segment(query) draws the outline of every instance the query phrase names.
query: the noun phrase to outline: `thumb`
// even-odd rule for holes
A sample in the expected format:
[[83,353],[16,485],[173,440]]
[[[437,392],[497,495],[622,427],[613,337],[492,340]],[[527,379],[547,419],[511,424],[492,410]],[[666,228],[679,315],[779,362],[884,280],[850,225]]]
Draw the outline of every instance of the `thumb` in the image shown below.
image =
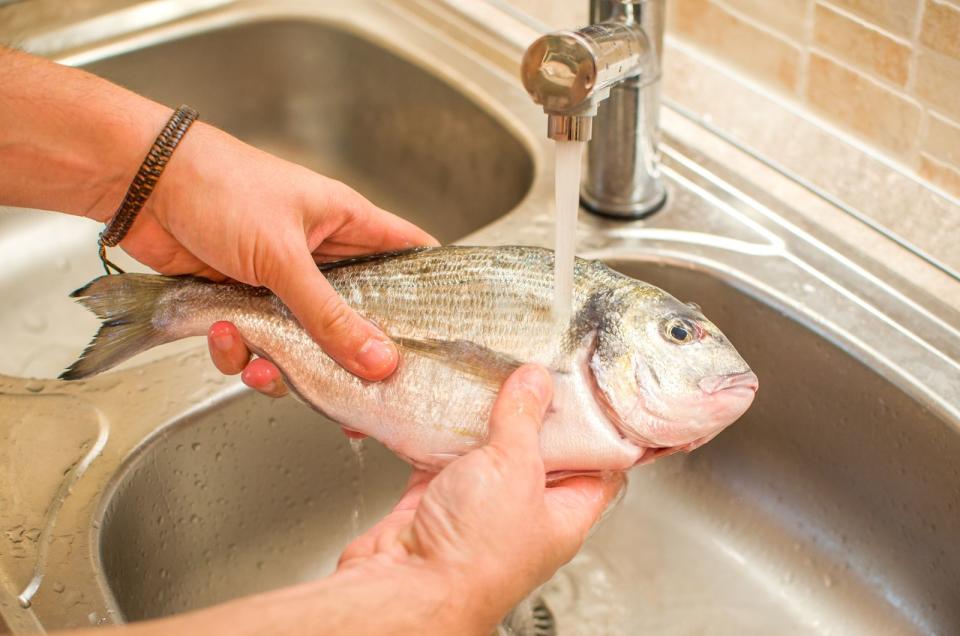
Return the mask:
[[552,399],[553,390],[551,377],[546,369],[536,364],[525,364],[512,373],[503,384],[491,411],[488,445],[512,456],[539,455],[539,431],[544,417]]
[[305,245],[293,253],[277,259],[278,266],[269,268],[268,279],[260,281],[275,292],[324,351],[351,373],[368,380],[380,380],[391,374],[397,366],[399,355],[396,347],[385,334],[350,308],[321,273]]
[[621,494],[626,483],[626,477],[620,471],[596,476],[576,476],[565,479],[547,488],[545,496],[549,525],[557,535],[556,547],[568,552],[571,559],[582,544],[590,530],[611,504]]

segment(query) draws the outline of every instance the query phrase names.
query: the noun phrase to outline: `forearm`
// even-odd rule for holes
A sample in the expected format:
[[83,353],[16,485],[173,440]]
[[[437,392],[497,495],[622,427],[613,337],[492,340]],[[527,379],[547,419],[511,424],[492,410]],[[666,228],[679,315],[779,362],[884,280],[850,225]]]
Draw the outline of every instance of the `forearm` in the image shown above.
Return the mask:
[[[396,636],[434,634],[455,634],[485,636],[493,630],[495,620],[474,609],[476,602],[434,572],[405,566],[379,568],[365,567],[338,572],[327,578],[242,599],[172,618],[129,625],[121,633],[131,636],[167,636],[175,634],[203,634],[207,636],[297,636],[303,634],[345,635],[362,634],[390,634]],[[101,629],[68,633],[61,636],[91,636],[108,633]]]
[[88,73],[25,54],[0,48],[0,175],[0,204],[53,210],[105,220],[113,214],[157,133],[161,130],[170,113],[170,109]]

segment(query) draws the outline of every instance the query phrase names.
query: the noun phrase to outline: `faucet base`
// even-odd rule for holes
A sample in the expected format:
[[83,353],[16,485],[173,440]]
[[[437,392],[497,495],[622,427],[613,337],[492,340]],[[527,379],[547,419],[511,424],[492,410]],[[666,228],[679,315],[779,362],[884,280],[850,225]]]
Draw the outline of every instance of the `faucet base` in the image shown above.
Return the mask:
[[649,193],[640,200],[620,202],[616,201],[602,200],[593,197],[586,188],[581,189],[580,198],[581,204],[587,211],[600,216],[623,220],[633,220],[645,218],[662,209],[667,200],[667,189],[660,180],[653,182]]

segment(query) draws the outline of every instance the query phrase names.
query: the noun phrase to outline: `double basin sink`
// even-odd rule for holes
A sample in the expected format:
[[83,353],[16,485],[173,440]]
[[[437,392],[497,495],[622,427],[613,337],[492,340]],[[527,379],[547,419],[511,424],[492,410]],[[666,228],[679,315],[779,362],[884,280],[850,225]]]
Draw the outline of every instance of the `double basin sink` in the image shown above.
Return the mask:
[[[579,252],[698,304],[731,339],[761,379],[761,390],[748,414],[706,447],[632,470],[627,496],[591,536],[584,550],[541,591],[561,634],[957,633],[960,618],[960,318],[797,212],[804,200],[785,203],[769,195],[766,184],[732,172],[697,148],[710,135],[666,111],[662,168],[670,193],[666,209],[643,221],[617,222],[582,214]],[[7,354],[0,385],[0,615],[14,634],[165,616],[328,574],[344,544],[387,511],[401,491],[409,468],[372,440],[352,445],[333,424],[291,399],[269,400],[216,373],[198,342],[175,346],[89,381],[68,384],[49,379],[81,350],[96,324],[65,295],[97,274],[94,226],[78,220],[32,211],[9,211],[0,220],[11,268],[0,274],[0,293],[14,301],[0,312]],[[123,33],[98,33],[56,56],[168,104],[189,103],[211,122],[255,145],[349,183],[377,203],[419,224],[446,243],[551,245],[552,150],[543,133],[545,120],[515,79],[526,26],[489,5],[480,21],[453,1],[362,2],[234,2]],[[55,236],[45,247],[23,248],[35,236]]]

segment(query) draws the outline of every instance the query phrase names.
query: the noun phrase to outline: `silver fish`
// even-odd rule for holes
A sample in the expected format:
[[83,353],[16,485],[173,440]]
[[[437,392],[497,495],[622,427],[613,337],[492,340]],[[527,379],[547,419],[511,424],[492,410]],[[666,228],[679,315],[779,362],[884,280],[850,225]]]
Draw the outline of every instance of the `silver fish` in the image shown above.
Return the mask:
[[382,382],[367,382],[342,369],[321,350],[277,297],[267,290],[240,284],[218,284],[190,277],[127,274],[99,277],[72,295],[104,321],[90,346],[61,378],[78,379],[99,373],[155,345],[205,333],[215,320],[233,321],[250,349],[276,363],[289,386],[304,401],[342,426],[376,438],[415,466],[436,470],[485,441],[492,402],[504,379],[523,362],[536,362],[549,368],[554,379],[555,395],[541,432],[541,450],[546,469],[553,474],[623,469],[676,450],[691,450],[713,437],[748,409],[757,388],[757,378],[723,334],[694,306],[683,303],[656,287],[619,274],[599,262],[576,260],[574,306],[569,325],[553,320],[553,252],[533,247],[438,247],[350,259],[320,266],[333,286],[356,311],[378,325],[398,343],[402,357],[396,373]]

